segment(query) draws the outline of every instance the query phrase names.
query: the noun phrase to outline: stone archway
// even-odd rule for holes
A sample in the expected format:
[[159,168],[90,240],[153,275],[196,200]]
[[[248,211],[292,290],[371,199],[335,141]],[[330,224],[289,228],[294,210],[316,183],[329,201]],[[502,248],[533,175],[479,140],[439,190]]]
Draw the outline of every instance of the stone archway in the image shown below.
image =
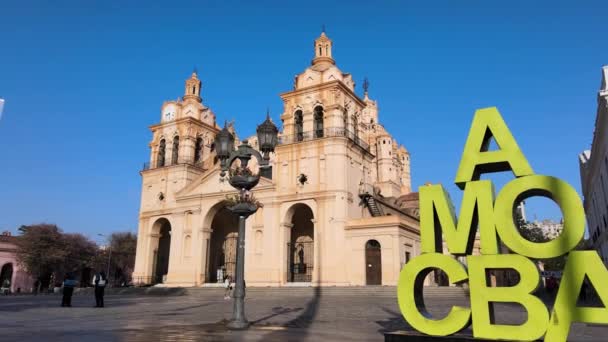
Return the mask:
[[380,243],[376,240],[368,240],[365,246],[365,258],[366,280],[366,285],[382,285],[382,277],[381,254],[381,247]]
[[165,218],[161,218],[154,223],[152,231],[158,236],[158,241],[154,249],[152,273],[152,282],[153,284],[165,282],[169,269],[169,263],[171,240],[171,223]]
[[11,263],[7,263],[2,266],[2,268],[0,272],[0,288],[2,288],[2,291],[10,293],[13,279],[13,264]]
[[214,213],[211,225],[212,232],[209,242],[209,252],[207,276],[207,281],[211,283],[223,282],[225,277],[229,275],[234,282],[236,267],[236,257],[238,233],[238,218],[224,206],[223,206]]
[[290,231],[290,237],[287,244],[287,282],[312,282],[312,278],[314,270],[315,252],[314,243],[314,218],[312,209],[307,204],[298,203],[291,207],[288,212],[288,221],[292,227]]

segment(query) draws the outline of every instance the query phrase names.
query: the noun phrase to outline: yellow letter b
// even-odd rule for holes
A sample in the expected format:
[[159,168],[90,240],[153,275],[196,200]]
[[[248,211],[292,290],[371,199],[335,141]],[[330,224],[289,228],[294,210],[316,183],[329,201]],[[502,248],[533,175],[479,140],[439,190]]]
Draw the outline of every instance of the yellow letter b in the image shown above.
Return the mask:
[[[535,340],[543,336],[549,319],[549,315],[543,301],[531,294],[539,285],[539,273],[534,263],[525,257],[513,254],[505,255],[492,255],[472,256],[466,257],[469,268],[469,280],[474,338],[494,339],[498,338],[506,340],[521,341]],[[520,325],[511,325],[495,324],[492,309],[492,303],[520,303],[528,312],[528,320]],[[492,287],[487,284],[487,271],[494,269],[512,269],[518,272],[521,280],[517,285],[508,287]]]

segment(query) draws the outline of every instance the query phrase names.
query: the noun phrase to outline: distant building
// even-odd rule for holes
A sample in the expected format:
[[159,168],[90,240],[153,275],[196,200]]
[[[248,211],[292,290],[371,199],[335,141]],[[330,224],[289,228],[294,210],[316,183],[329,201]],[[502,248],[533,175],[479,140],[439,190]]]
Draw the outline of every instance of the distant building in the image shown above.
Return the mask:
[[601,87],[597,98],[598,103],[595,123],[595,127],[591,150],[585,151],[579,155],[579,159],[582,190],[584,198],[584,206],[586,214],[589,232],[589,238],[592,248],[598,251],[604,262],[608,263],[608,148],[608,66],[604,66],[602,69]]
[[528,222],[527,225],[532,228],[539,228],[543,233],[544,237],[552,240],[556,238],[562,232],[563,228],[563,221],[558,222],[548,219],[540,221],[536,220],[531,222]]
[[0,287],[3,293],[31,292],[33,288],[33,279],[29,274],[18,265],[16,257],[17,244],[16,243],[18,237],[11,236],[10,232],[3,232],[0,236]]

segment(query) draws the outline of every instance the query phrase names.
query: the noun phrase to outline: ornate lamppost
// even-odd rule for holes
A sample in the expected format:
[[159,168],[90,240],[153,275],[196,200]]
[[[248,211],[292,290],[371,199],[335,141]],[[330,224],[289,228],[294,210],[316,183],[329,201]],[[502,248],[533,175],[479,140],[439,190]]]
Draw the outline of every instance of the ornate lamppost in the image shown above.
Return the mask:
[[[226,325],[231,329],[245,329],[250,326],[245,316],[244,308],[245,286],[244,276],[245,240],[245,222],[248,217],[256,212],[261,205],[253,196],[250,191],[258,184],[261,174],[267,175],[271,171],[269,163],[270,153],[274,152],[278,138],[278,130],[271,120],[267,112],[267,118],[256,130],[261,154],[250,146],[247,140],[243,140],[241,145],[235,150],[234,146],[235,138],[228,130],[226,126],[216,135],[215,142],[217,156],[221,163],[220,181],[224,181],[228,171],[228,181],[239,193],[228,197],[226,201],[228,209],[240,218],[238,231],[236,272],[233,313],[233,319]],[[259,173],[255,174],[249,169],[248,164],[253,156],[257,159],[259,166]],[[234,168],[230,168],[237,159],[241,162]]]

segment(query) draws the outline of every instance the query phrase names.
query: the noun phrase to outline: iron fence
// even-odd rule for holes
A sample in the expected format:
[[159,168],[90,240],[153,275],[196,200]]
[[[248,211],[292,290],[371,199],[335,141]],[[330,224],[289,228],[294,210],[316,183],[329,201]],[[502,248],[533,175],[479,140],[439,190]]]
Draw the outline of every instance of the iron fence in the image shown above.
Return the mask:
[[314,268],[314,241],[304,242],[287,243],[287,249],[289,252],[288,256],[287,279],[290,282],[311,282]]
[[303,132],[299,132],[295,134],[291,135],[283,135],[279,137],[279,145],[289,144],[307,141],[324,138],[337,137],[344,137],[350,140],[362,148],[369,151],[369,144],[367,143],[356,134],[355,133],[343,128],[335,128],[327,128],[323,130],[318,130]]

